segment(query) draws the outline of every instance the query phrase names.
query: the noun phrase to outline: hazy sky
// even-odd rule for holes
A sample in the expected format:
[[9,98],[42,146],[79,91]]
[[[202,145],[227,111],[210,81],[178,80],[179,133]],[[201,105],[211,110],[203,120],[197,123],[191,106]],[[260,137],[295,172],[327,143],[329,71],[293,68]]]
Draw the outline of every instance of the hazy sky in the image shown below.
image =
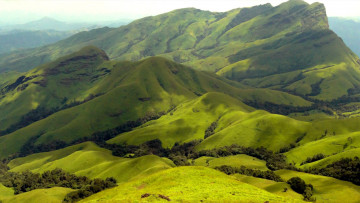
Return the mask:
[[[287,0],[0,0],[0,23],[11,23],[15,22],[20,23],[38,19],[45,16],[52,17],[66,21],[113,21],[121,19],[134,19],[150,15],[154,15],[170,11],[178,8],[193,7],[205,10],[216,11],[225,11],[236,8],[243,7],[248,7],[261,4],[270,3],[275,6]],[[320,2],[324,3],[327,9],[328,16],[336,16],[349,17],[360,16],[360,0],[306,0],[307,3]]]

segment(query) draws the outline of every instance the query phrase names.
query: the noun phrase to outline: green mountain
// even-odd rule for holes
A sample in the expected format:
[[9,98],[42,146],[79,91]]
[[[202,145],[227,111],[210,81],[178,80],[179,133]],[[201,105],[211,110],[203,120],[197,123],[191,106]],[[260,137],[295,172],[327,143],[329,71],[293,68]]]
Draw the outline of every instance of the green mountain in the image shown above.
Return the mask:
[[347,46],[359,56],[360,56],[360,46],[359,48],[360,41],[358,37],[360,34],[360,24],[359,20],[351,19],[336,17],[329,17],[329,24],[331,29],[333,30],[343,39]]
[[333,202],[359,202],[360,140],[358,86],[360,80],[358,59],[328,27],[324,5],[316,3],[311,5],[299,0],[291,0],[276,7],[267,4],[251,8],[235,9],[221,14],[193,9],[182,9],[157,16],[144,18],[119,28],[104,28],[80,33],[54,44],[34,49],[14,52],[0,57],[0,90],[0,202],[70,202],[79,200],[83,202],[114,201],[173,201],[300,202],[306,201]]
[[28,70],[38,65],[75,51],[87,45],[94,45],[106,51],[111,59],[136,61],[154,55],[162,56],[200,70],[208,70],[231,79],[256,87],[263,87],[276,89],[320,100],[332,100],[344,96],[349,96],[348,91],[354,92],[359,85],[359,68],[358,57],[350,51],[338,36],[329,29],[325,8],[322,4],[316,3],[310,5],[300,0],[292,0],[275,7],[268,4],[250,8],[236,9],[222,13],[214,13],[193,9],[182,9],[156,16],[141,19],[116,29],[103,28],[81,33],[55,44],[36,49],[5,55],[0,58],[0,64],[1,70]]
[[[277,105],[300,107],[308,107],[311,103],[299,97],[277,91],[265,89],[256,89],[244,86],[222,78],[214,74],[195,70],[160,57],[153,57],[137,62],[124,62],[109,61],[107,55],[102,50],[90,46],[70,55],[61,58],[51,63],[40,66],[19,77],[9,84],[2,88],[2,98],[0,99],[1,129],[4,136],[0,137],[0,145],[4,146],[1,150],[1,156],[5,156],[19,151],[22,146],[31,138],[37,137],[37,144],[50,142],[56,140],[61,140],[69,143],[77,139],[89,136],[95,132],[108,130],[138,119],[149,118],[163,114],[183,103],[197,98],[208,92],[218,92],[223,94],[212,94],[206,99],[212,102],[212,97],[221,97],[226,93],[234,103],[229,105],[242,105],[246,109],[252,109],[239,101],[247,102],[270,103]],[[221,106],[226,99],[213,104]],[[207,127],[205,122],[202,128]]]

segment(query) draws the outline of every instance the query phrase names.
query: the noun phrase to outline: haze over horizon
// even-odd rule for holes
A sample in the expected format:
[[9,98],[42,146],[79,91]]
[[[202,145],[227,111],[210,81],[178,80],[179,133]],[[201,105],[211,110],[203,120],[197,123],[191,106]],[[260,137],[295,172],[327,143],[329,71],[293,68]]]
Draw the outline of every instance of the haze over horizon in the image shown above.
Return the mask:
[[[54,18],[58,20],[70,22],[90,22],[113,21],[124,19],[135,19],[147,16],[161,14],[176,9],[191,7],[197,8],[203,10],[207,10],[221,12],[230,10],[235,8],[248,7],[262,4],[271,3],[274,7],[288,0],[226,0],[220,1],[216,0],[199,0],[195,1],[189,0],[183,0],[179,1],[171,0],[155,0],[150,2],[145,0],[135,0],[131,1],[125,0],[104,0],[106,1],[90,0],[60,1],[61,0],[0,0],[0,23],[5,24],[9,24],[24,23],[46,17]],[[355,17],[359,16],[358,11],[360,7],[360,1],[350,0],[339,1],[333,0],[305,0],[309,3],[320,2],[325,4],[328,16],[347,17]]]

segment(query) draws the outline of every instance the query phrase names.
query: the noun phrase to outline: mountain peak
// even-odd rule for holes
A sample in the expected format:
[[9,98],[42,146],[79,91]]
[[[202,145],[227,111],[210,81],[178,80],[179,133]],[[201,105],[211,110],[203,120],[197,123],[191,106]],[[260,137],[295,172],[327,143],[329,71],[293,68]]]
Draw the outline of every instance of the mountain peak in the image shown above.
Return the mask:
[[105,51],[95,46],[91,45],[87,46],[86,46],[81,49],[77,52],[76,53],[77,55],[90,56],[98,56],[102,58],[104,60],[109,60],[109,58],[105,52]]
[[35,21],[49,22],[55,22],[53,21],[58,22],[59,22],[59,21],[53,18],[45,16],[46,17],[44,17],[40,19]]
[[110,60],[106,53],[102,50],[94,46],[86,46],[77,52],[60,58],[57,60],[49,64],[45,64],[45,65],[40,67],[40,68],[45,70],[46,75],[55,75],[61,73],[71,73],[75,71],[77,71],[81,69],[88,69],[92,67],[95,67],[105,61],[106,61]]

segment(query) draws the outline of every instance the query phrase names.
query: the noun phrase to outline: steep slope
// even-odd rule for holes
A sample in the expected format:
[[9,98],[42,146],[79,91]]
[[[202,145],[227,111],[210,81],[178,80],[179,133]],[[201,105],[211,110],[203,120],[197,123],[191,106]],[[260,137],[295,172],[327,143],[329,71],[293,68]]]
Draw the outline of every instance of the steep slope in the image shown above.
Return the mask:
[[4,130],[16,122],[18,122],[20,117],[37,108],[53,109],[77,101],[82,101],[91,95],[86,91],[95,85],[99,80],[103,76],[109,71],[106,67],[111,65],[105,64],[101,68],[97,67],[108,60],[106,54],[101,50],[95,47],[85,47],[78,52],[61,58],[49,64],[44,65],[32,70],[25,74],[20,76],[11,82],[9,80],[6,85],[2,85],[0,92],[0,122],[2,123],[0,130]]
[[103,51],[91,46],[84,48],[78,52],[59,59],[52,63],[40,66],[20,77],[2,89],[2,97],[0,101],[2,134],[8,135],[0,137],[1,156],[6,156],[19,151],[24,144],[30,139],[37,144],[50,142],[57,140],[68,142],[91,135],[96,132],[111,129],[139,119],[147,120],[165,113],[183,102],[194,99],[208,92],[221,92],[246,102],[270,103],[291,106],[309,106],[311,103],[299,97],[273,90],[249,88],[234,82],[232,82],[210,73],[197,71],[160,57],[153,57],[137,62],[124,62],[109,61]]
[[193,9],[181,9],[157,16],[144,18],[116,29],[104,28],[81,33],[53,45],[0,57],[0,67],[1,71],[13,69],[27,70],[40,64],[77,50],[86,45],[95,45],[106,51],[111,59],[132,60],[139,60],[150,56],[159,55],[201,70],[209,70],[231,79],[239,81],[257,87],[264,87],[282,90],[319,100],[332,100],[344,96],[348,96],[348,90],[355,89],[360,85],[359,60],[329,28],[325,8],[322,4],[316,3],[310,5],[300,0],[291,0],[276,7],[267,4],[250,8],[236,9],[223,13],[214,13]]
[[[272,202],[287,202],[292,201],[297,202],[296,199],[287,198],[272,194],[266,191],[239,181],[235,178],[215,170],[203,167],[179,167],[172,169],[163,171],[152,175],[140,180],[129,182],[119,186],[96,194],[79,202],[115,201],[167,201],[159,196],[160,195],[167,197],[172,201],[184,201],[188,202],[207,201],[220,201],[261,202],[269,201]],[[144,197],[145,199],[141,197],[145,194],[150,194]]]
[[[190,141],[196,139],[205,139],[197,148],[199,150],[216,148],[233,144],[244,146],[258,147],[263,146],[276,151],[288,146],[296,141],[300,137],[302,137],[310,125],[309,123],[294,120],[284,116],[272,114],[262,111],[255,111],[235,99],[223,94],[217,93],[209,93],[192,101],[183,104],[161,118],[155,121],[149,122],[130,132],[124,133],[108,141],[110,143],[124,143],[137,145],[149,140],[158,139],[162,141],[164,147],[171,147],[177,142],[181,143]],[[218,126],[213,129],[213,136],[205,137],[207,129],[214,123]]]
[[247,106],[241,102],[227,95],[220,93],[208,93],[198,98],[182,104],[177,107],[173,111],[157,120],[149,122],[130,132],[122,134],[108,141],[110,143],[140,144],[153,139],[160,139],[162,142],[164,147],[172,147],[177,142],[181,143],[190,141],[196,139],[204,139],[204,135],[207,128],[214,122],[224,115],[235,110],[247,112],[254,110],[252,108]]
[[[152,155],[131,159],[112,156],[110,150],[103,149],[90,142],[84,143],[72,146],[59,150],[31,155],[23,158],[18,158],[11,161],[8,165],[13,172],[31,171],[35,173],[42,173],[49,170],[60,168],[70,173],[73,173],[80,176],[86,176],[92,179],[95,178],[100,178],[105,179],[108,177],[114,177],[119,182],[124,182],[144,176],[146,176],[159,171],[171,168],[175,165],[170,160]],[[67,164],[71,162],[73,164]]]

